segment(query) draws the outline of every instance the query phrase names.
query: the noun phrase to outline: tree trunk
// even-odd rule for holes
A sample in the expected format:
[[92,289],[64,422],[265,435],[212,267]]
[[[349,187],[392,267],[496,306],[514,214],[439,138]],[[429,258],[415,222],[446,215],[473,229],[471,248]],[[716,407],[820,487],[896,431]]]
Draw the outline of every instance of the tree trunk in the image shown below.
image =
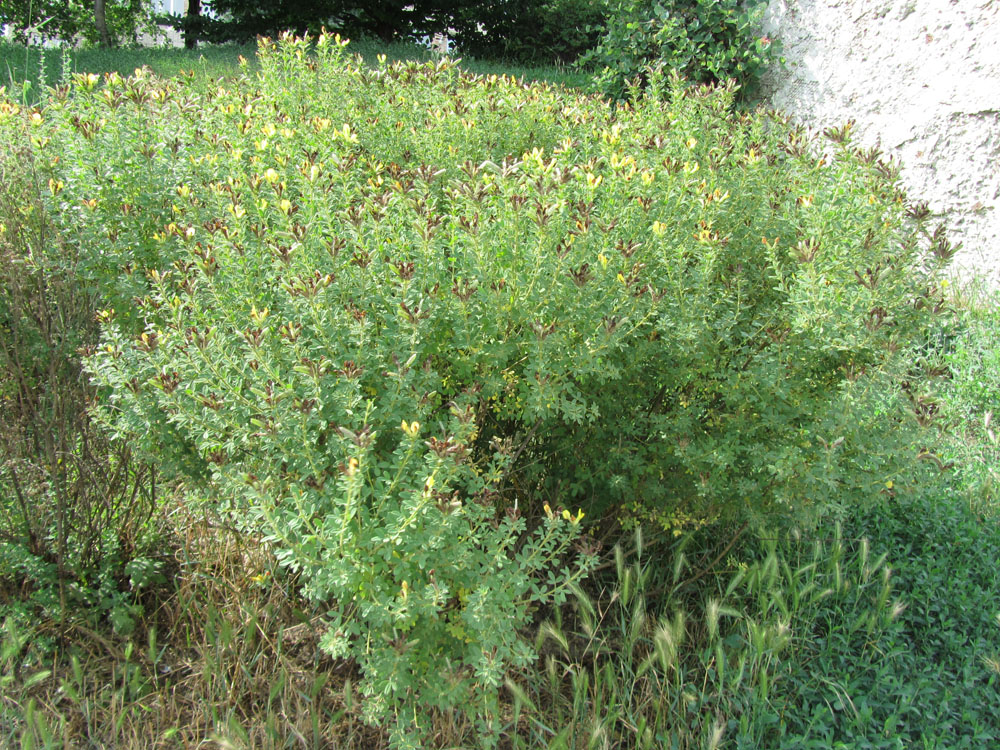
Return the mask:
[[186,15],[184,29],[184,44],[186,48],[191,49],[196,48],[199,40],[199,35],[201,20],[201,0],[189,0]]
[[94,0],[94,11],[95,23],[99,38],[101,47],[108,48],[113,46],[112,40],[108,29],[106,15],[106,0]]

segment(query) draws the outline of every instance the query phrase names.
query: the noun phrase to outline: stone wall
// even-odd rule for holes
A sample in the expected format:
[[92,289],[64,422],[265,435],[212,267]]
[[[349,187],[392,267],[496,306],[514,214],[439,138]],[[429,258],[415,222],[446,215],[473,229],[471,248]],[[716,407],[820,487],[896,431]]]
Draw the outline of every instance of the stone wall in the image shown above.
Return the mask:
[[932,209],[945,217],[953,239],[964,244],[955,261],[960,271],[972,270],[1000,287],[1000,26],[1000,0],[771,0],[764,31],[784,44],[785,69],[770,72],[763,89],[771,104],[814,130],[855,119],[856,141],[866,146],[877,146],[904,163],[901,178],[912,200],[926,200]]

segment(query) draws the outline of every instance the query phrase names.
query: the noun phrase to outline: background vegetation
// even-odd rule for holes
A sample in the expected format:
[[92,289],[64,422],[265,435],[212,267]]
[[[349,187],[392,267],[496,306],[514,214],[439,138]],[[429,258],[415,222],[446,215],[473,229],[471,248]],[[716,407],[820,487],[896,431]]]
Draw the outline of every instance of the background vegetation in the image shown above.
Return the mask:
[[87,43],[109,47],[124,43],[135,43],[140,33],[154,31],[151,0],[99,0],[92,2],[81,0],[6,0],[0,10],[0,27],[5,25],[16,40],[22,43],[36,39],[81,40]]
[[1000,694],[1000,590],[996,570],[996,300],[983,290],[954,295],[944,271],[953,250],[927,210],[898,191],[895,166],[852,144],[847,126],[815,142],[774,114],[735,112],[732,88],[689,89],[652,67],[625,107],[544,83],[466,72],[446,62],[355,61],[330,38],[319,52],[289,38],[254,55],[233,48],[173,63],[194,73],[138,71],[125,54],[103,58],[120,75],[89,76],[60,57],[53,90],[15,85],[0,105],[3,138],[0,243],[4,256],[0,566],[3,615],[0,730],[10,745],[343,747],[481,745],[571,747],[978,747],[997,741]]

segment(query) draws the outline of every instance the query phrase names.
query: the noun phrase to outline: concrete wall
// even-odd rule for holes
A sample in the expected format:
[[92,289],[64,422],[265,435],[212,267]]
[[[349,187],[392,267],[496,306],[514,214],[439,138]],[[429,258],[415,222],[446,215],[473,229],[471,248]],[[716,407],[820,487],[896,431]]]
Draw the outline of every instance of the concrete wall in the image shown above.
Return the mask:
[[876,146],[903,161],[902,181],[912,200],[925,200],[946,218],[952,238],[964,244],[955,262],[960,270],[972,269],[1000,287],[1000,25],[1000,0],[771,0],[764,31],[782,40],[787,68],[770,72],[763,88],[771,103],[813,130],[856,119],[856,140],[866,146]]

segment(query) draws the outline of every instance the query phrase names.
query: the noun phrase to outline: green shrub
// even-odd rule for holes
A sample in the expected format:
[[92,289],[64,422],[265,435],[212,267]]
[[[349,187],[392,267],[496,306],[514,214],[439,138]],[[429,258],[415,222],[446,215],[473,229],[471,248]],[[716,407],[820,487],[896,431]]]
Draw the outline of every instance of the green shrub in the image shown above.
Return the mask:
[[449,33],[460,54],[484,58],[533,63],[572,62],[597,44],[608,10],[606,0],[547,0],[541,3],[530,0],[507,0],[503,2],[466,5],[458,12],[450,25]]
[[0,129],[27,128],[43,168],[46,203],[82,255],[78,273],[103,289],[103,342],[88,365],[109,394],[103,412],[116,429],[234,515],[246,530],[266,533],[283,564],[301,573],[307,595],[330,608],[329,652],[356,658],[364,669],[369,720],[394,719],[398,744],[428,732],[427,710],[475,713],[484,737],[496,736],[496,688],[505,668],[532,658],[517,632],[537,603],[559,599],[588,563],[567,553],[583,509],[598,522],[651,519],[671,531],[721,518],[809,517],[919,484],[935,468],[916,454],[935,415],[919,393],[926,374],[913,365],[912,350],[935,320],[941,262],[920,239],[895,180],[895,167],[850,146],[848,128],[832,131],[822,147],[773,114],[731,115],[733,88],[686,88],[654,73],[647,96],[614,111],[598,100],[499,76],[471,76],[448,63],[391,63],[372,70],[346,59],[341,44],[322,36],[316,46],[289,37],[261,43],[259,73],[224,83],[82,75],[25,119],[8,102]]
[[615,100],[624,99],[630,87],[646,85],[651,67],[675,71],[695,83],[736,81],[744,98],[752,93],[764,68],[777,59],[780,45],[757,31],[767,3],[759,0],[743,3],[732,0],[620,0],[609,9],[602,38],[590,53],[583,56],[580,63],[597,69],[596,85],[601,92]]
[[157,564],[147,556],[152,535],[150,520],[156,508],[155,476],[150,468],[135,460],[127,443],[112,443],[89,419],[86,409],[97,393],[81,370],[80,349],[98,343],[95,290],[82,283],[77,274],[78,248],[65,240],[42,205],[34,160],[25,140],[16,136],[0,145],[0,617],[10,615],[34,626],[40,618],[61,626],[71,623],[94,625],[106,616],[120,633],[131,631],[139,610],[134,593],[155,579]]

